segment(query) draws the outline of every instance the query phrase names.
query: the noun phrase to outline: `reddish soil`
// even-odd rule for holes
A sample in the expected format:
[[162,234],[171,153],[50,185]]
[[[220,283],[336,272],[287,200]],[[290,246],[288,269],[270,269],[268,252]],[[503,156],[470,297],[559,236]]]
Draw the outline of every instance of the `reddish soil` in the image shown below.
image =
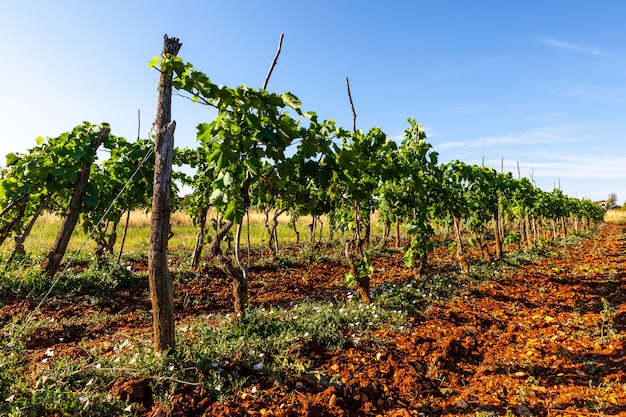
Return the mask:
[[[458,298],[434,304],[426,313],[411,316],[412,327],[408,333],[393,333],[382,329],[339,351],[328,351],[314,345],[302,346],[302,354],[312,360],[320,377],[291,378],[278,383],[271,377],[260,377],[255,384],[224,403],[210,399],[197,386],[185,386],[176,393],[169,409],[153,402],[147,381],[139,379],[118,380],[110,392],[144,404],[147,416],[415,416],[523,415],[527,416],[626,415],[626,370],[624,344],[626,337],[626,225],[606,224],[592,237],[584,239],[580,245],[553,249],[560,254],[519,267],[506,269],[498,279],[466,286]],[[112,334],[151,336],[150,307],[145,290],[123,290],[119,303],[108,308],[122,316],[103,327],[49,327],[34,334],[28,344],[36,367],[50,347],[60,356],[85,354],[77,345],[112,345]],[[306,266],[252,267],[251,304],[287,306],[301,299],[343,299],[349,291],[340,279],[347,270],[341,263],[313,263]],[[178,324],[195,315],[231,311],[230,285],[213,270],[199,271],[201,279],[181,280],[175,289]],[[97,311],[89,303],[58,297],[42,306],[42,315],[57,319],[72,316],[85,316]],[[401,282],[408,279],[408,271],[403,267],[401,253],[377,259],[374,286],[384,282]],[[4,300],[0,318],[31,310],[35,303],[13,298]],[[432,256],[430,273],[450,267],[451,260],[445,248]],[[134,269],[146,267],[138,263]]]

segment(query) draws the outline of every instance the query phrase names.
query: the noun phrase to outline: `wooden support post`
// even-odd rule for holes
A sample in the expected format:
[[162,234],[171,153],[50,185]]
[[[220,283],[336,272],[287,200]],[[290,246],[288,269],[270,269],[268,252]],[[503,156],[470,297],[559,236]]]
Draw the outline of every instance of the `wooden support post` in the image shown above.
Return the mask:
[[[52,276],[56,274],[59,268],[76,225],[79,219],[83,204],[83,199],[86,193],[92,162],[90,159],[82,163],[66,214],[51,250],[42,261],[40,268],[41,272]],[[94,155],[99,147],[108,137],[110,133],[110,128],[102,128],[96,137],[91,139],[91,145]]]
[[[150,246],[148,254],[148,266],[150,293],[153,313],[154,343],[154,349],[156,353],[168,352],[174,349],[175,343],[174,308],[173,298],[172,279],[168,269],[167,258],[167,246],[170,229],[170,203],[175,122],[171,120],[172,74],[166,71],[162,71],[158,88],[158,98],[156,118],[154,124],[155,134],[155,162],[152,209],[150,239]],[[169,38],[165,35],[162,56],[171,55],[176,55],[182,45],[177,38]]]

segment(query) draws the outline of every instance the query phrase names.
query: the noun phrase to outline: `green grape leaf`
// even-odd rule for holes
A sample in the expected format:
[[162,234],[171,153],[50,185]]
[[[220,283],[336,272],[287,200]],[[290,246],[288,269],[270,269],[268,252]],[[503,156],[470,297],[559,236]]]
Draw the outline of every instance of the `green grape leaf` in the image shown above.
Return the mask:
[[148,66],[148,67],[152,69],[156,69],[158,68],[159,60],[160,60],[159,56],[155,56],[149,61]]
[[224,199],[225,195],[223,191],[219,189],[215,189],[211,194],[209,198],[209,204],[216,206],[223,204]]
[[404,263],[406,267],[412,267],[413,265],[413,257],[414,253],[412,249],[408,249],[406,253],[405,251],[404,258]]
[[294,110],[298,110],[302,105],[301,101],[294,95],[291,93],[286,91],[282,93],[281,97],[286,105],[291,106]]
[[97,203],[97,198],[93,196],[85,196],[84,199],[84,204],[85,208],[89,209],[95,207]]
[[16,162],[21,158],[14,153],[10,153],[6,155],[6,165],[9,166],[13,165]]
[[225,172],[222,179],[224,186],[226,187],[230,186],[233,182],[234,181],[232,176],[229,172]]

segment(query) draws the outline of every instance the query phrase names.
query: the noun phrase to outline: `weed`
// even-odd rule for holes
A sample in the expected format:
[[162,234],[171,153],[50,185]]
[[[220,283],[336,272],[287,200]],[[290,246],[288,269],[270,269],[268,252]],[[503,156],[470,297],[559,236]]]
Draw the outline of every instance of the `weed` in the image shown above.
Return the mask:
[[455,294],[459,287],[459,277],[456,275],[443,275],[437,274],[418,281],[412,280],[402,284],[388,283],[379,286],[374,289],[372,293],[373,297],[380,306],[390,309],[405,311],[410,314],[422,312],[434,301],[442,301],[450,298]]
[[521,234],[518,232],[511,232],[504,237],[503,243],[508,245],[515,244],[519,244],[521,241]]
[[497,417],[498,414],[494,411],[488,410],[479,410],[481,411],[476,411],[475,417]]
[[117,264],[111,264],[98,269],[97,265],[84,270],[66,272],[62,280],[40,273],[38,265],[25,269],[14,269],[6,273],[0,283],[0,293],[3,297],[11,294],[31,299],[39,299],[54,285],[51,295],[62,294],[69,297],[79,294],[89,294],[101,303],[107,303],[112,300],[114,291],[123,288],[145,287],[145,282],[138,280],[125,268]]
[[617,308],[613,307],[604,297],[601,300],[603,308],[600,312],[600,317],[601,319],[599,333],[599,339],[600,343],[605,343],[611,340],[619,339],[621,337],[615,328],[614,318]]

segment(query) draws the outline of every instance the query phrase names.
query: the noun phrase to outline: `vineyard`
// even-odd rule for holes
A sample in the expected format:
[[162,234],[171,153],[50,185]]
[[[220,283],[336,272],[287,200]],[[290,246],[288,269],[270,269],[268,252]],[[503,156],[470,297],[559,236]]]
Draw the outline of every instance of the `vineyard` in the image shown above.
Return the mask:
[[[8,154],[0,178],[1,331],[0,404],[1,415],[282,416],[613,415],[626,412],[624,301],[626,227],[620,223],[604,223],[605,209],[594,202],[568,197],[559,189],[541,190],[527,177],[461,161],[440,162],[421,125],[409,117],[402,141],[393,141],[379,127],[357,130],[355,106],[352,130],[337,126],[333,120],[320,120],[290,92],[276,94],[262,88],[220,86],[166,47],[150,64],[161,73],[159,110],[152,137],[132,141],[113,135],[111,125],[86,122],[57,137],[41,137],[29,152]],[[172,147],[175,128],[167,103],[173,92],[217,111],[215,119],[197,126],[197,149]],[[132,225],[138,213],[149,213],[149,225]],[[174,215],[186,219],[176,225]]]

